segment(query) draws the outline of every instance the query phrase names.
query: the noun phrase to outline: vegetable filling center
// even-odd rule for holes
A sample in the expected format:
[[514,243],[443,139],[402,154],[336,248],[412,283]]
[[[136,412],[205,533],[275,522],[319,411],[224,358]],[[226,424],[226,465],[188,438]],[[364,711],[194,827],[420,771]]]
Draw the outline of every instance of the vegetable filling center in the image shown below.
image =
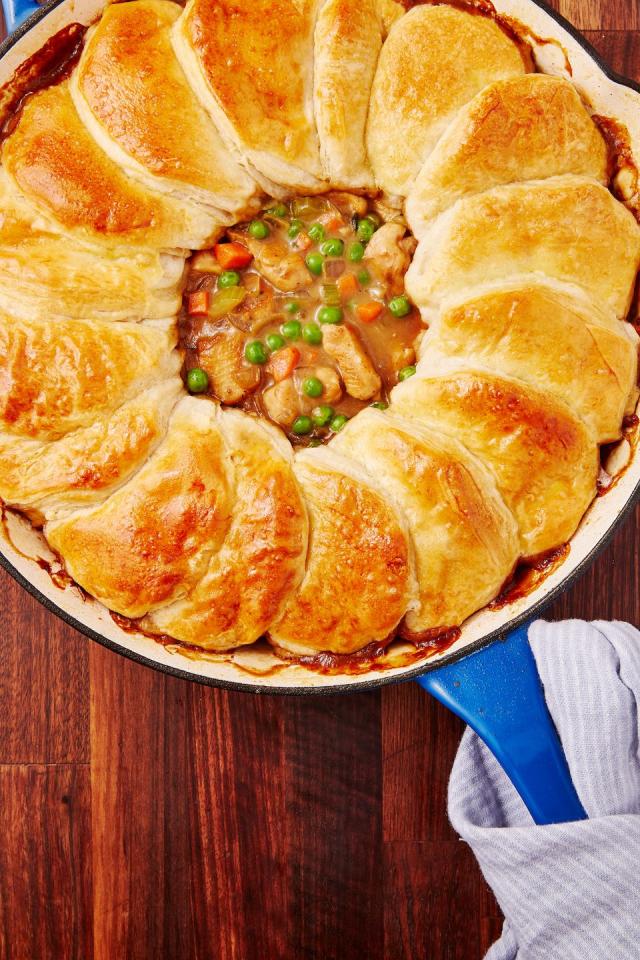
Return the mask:
[[180,322],[181,345],[185,350],[184,376],[190,393],[207,393],[227,405],[240,406],[270,419],[282,428],[293,443],[315,445],[328,439],[366,404],[385,409],[391,387],[414,373],[416,341],[423,329],[421,317],[404,292],[404,277],[416,244],[398,212],[353,194],[335,192],[319,197],[300,197],[269,203],[253,221],[230,228],[211,251],[198,252],[191,258]]

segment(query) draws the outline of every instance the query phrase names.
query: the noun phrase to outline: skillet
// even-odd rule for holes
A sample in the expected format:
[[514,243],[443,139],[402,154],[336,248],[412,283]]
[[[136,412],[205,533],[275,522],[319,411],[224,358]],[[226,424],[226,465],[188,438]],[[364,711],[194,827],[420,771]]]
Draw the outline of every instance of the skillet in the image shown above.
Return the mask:
[[[363,663],[346,673],[330,670],[311,670],[300,665],[281,663],[265,648],[206,659],[190,657],[151,638],[125,629],[107,610],[57,574],[56,561],[40,535],[23,519],[7,511],[0,529],[0,564],[49,610],[82,633],[114,651],[162,672],[200,683],[256,693],[317,694],[370,690],[391,682],[414,679],[475,729],[501,762],[537,823],[561,822],[586,817],[571,781],[563,751],[544,702],[542,688],[527,639],[527,625],[583,573],[604,547],[640,497],[640,453],[636,445],[626,446],[627,461],[611,488],[591,505],[569,547],[529,589],[516,594],[512,602],[479,611],[462,626],[460,634],[418,658],[399,646],[381,663]],[[540,0],[494,0],[497,12],[525,24],[530,31],[538,67],[545,72],[569,76],[597,114],[615,117],[627,126],[634,155],[640,157],[640,85],[612,73],[577,30]],[[9,37],[0,45],[0,85],[53,35],[72,22],[90,23],[101,11],[105,0],[50,0],[40,6],[32,0],[2,0]]]

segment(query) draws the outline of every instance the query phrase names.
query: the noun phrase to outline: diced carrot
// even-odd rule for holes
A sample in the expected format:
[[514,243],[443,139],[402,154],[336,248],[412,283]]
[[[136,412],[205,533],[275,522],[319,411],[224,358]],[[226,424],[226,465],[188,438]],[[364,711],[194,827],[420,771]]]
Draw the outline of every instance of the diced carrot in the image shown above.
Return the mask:
[[331,212],[321,215],[318,219],[323,225],[328,233],[337,230],[344,225],[344,220],[337,214]]
[[206,289],[202,289],[189,294],[188,299],[188,313],[192,316],[206,316],[210,301],[210,291]]
[[308,234],[304,232],[300,232],[295,239],[292,244],[294,248],[302,252],[306,252],[312,245],[312,241]]
[[370,301],[356,305],[356,314],[358,319],[364,323],[370,323],[374,322],[383,310],[383,304],[376,301]]
[[219,264],[225,269],[245,268],[252,261],[253,257],[249,250],[239,242],[217,243],[214,248],[214,254]]
[[357,294],[359,289],[357,280],[354,274],[346,273],[337,279],[337,284],[342,301]]
[[300,358],[300,353],[298,349],[292,346],[288,346],[280,349],[274,352],[269,359],[265,369],[273,378],[277,383],[290,378]]

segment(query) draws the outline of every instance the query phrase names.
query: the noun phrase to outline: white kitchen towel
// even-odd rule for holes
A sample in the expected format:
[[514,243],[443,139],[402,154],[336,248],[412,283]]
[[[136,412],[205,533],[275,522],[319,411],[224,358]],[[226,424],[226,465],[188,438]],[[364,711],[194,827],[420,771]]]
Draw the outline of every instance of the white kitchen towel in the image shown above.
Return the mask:
[[452,771],[449,787],[449,813],[452,825],[473,850],[506,918],[502,937],[485,956],[491,960],[640,960],[640,733],[638,704],[640,700],[640,632],[627,623],[570,621],[554,623],[537,621],[530,627],[529,638],[543,684],[546,700],[566,753],[573,780],[590,820],[537,827],[493,755],[470,729],[465,732]]

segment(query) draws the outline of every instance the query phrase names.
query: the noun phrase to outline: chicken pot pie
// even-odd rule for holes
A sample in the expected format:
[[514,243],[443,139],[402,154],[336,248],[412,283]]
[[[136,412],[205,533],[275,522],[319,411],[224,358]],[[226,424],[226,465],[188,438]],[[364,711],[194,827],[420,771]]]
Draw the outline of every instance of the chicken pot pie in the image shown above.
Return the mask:
[[266,638],[280,656],[349,655],[400,636],[418,645],[455,627],[496,597],[516,567],[569,541],[595,494],[602,446],[617,441],[636,402],[638,338],[627,318],[640,262],[640,228],[609,187],[616,161],[587,105],[569,80],[538,74],[525,34],[487,10],[436,2],[406,8],[392,0],[189,0],[184,8],[168,0],[133,0],[110,5],[86,33],[81,54],[42,89],[28,90],[5,123],[0,174],[0,498],[37,524],[77,585],[144,632],[206,651],[225,651]]

